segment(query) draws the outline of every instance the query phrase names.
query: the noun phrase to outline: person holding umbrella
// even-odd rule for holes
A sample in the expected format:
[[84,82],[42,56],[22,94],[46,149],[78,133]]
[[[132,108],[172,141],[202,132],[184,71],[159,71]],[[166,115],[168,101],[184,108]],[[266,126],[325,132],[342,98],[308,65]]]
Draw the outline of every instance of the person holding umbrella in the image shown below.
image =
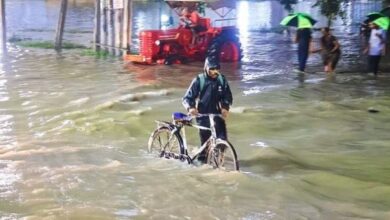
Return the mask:
[[304,72],[306,67],[306,63],[308,58],[312,40],[311,31],[311,29],[316,22],[311,16],[305,13],[295,13],[289,15],[282,20],[280,24],[286,26],[293,26],[298,28],[295,40],[296,43],[298,43],[298,54],[299,70],[300,72]]
[[370,21],[369,25],[371,29],[371,33],[370,35],[368,44],[364,51],[365,54],[368,54],[368,71],[373,73],[376,76],[378,73],[379,65],[381,57],[385,55],[386,51],[386,34],[385,30],[388,30],[390,21],[388,17],[383,15],[379,13],[372,13],[368,15]]
[[311,30],[310,28],[301,28],[297,30],[297,33],[295,39],[295,43],[299,44],[298,45],[298,57],[299,67],[299,71],[304,72],[305,72],[306,65],[308,57],[309,57],[309,53],[311,46],[312,41]]

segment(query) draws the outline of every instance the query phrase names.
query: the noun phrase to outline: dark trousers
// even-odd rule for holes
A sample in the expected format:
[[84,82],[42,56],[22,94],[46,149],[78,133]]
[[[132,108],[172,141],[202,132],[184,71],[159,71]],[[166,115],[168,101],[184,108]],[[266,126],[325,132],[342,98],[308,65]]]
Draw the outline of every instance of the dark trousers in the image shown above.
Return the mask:
[[298,49],[298,55],[299,69],[300,71],[304,71],[305,70],[306,64],[309,54],[309,50],[308,46],[299,46]]
[[[217,137],[223,140],[227,140],[227,134],[226,125],[225,121],[221,118],[220,117],[216,117],[214,118],[215,122],[215,125]],[[201,146],[208,140],[211,135],[211,131],[204,130],[200,130],[199,133],[201,142]],[[197,121],[198,125],[206,127],[210,127],[210,122],[208,117],[200,117],[202,118],[198,118]],[[205,162],[206,158],[206,152],[204,151],[198,156],[198,160]]]
[[379,67],[380,59],[381,59],[381,55],[375,55],[377,56],[371,55],[369,55],[368,58],[368,71],[371,72],[372,72],[376,75],[377,75]]

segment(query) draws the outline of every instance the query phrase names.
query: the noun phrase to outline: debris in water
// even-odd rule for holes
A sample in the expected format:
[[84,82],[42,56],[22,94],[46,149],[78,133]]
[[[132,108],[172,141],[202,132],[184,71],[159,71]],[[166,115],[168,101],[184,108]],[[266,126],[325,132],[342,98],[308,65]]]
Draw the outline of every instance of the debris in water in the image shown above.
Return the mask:
[[368,107],[368,112],[373,113],[379,113],[380,111],[379,110],[372,107],[370,107],[369,109]]

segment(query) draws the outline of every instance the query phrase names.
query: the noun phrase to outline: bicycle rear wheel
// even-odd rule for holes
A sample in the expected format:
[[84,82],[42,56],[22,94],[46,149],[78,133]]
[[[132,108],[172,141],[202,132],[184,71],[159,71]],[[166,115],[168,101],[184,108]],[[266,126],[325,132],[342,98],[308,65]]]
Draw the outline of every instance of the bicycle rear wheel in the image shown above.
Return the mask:
[[181,136],[176,133],[172,133],[172,129],[164,126],[165,127],[160,127],[155,130],[151,135],[148,142],[148,152],[158,157],[172,158],[179,159],[183,156],[184,151],[183,142]]
[[219,139],[218,139],[215,147],[211,147],[209,150],[207,158],[207,163],[215,168],[217,168],[226,171],[238,171],[239,169],[239,165],[236,152],[234,148],[229,142]]

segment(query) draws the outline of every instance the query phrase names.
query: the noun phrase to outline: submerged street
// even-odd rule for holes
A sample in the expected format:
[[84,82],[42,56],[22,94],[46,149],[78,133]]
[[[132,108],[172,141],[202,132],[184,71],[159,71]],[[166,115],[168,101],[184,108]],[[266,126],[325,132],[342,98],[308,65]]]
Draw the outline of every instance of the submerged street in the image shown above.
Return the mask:
[[[382,70],[377,78],[365,73],[365,58],[361,53],[361,40],[355,26],[351,25],[345,28],[337,23],[334,32],[342,46],[342,57],[335,74],[328,75],[323,72],[319,55],[312,55],[308,62],[308,73],[303,75],[292,72],[297,63],[296,48],[289,35],[270,31],[262,31],[256,26],[239,33],[244,56],[241,63],[222,63],[222,71],[228,79],[233,93],[234,101],[227,123],[229,139],[237,150],[241,172],[228,173],[202,166],[198,167],[174,160],[156,159],[147,154],[147,142],[150,134],[156,126],[155,120],[171,120],[172,111],[186,112],[180,101],[194,76],[202,71],[203,63],[195,62],[184,65],[136,65],[125,63],[119,57],[97,58],[85,54],[81,49],[66,50],[58,54],[52,50],[27,48],[11,45],[8,57],[0,64],[0,219],[390,219],[390,165],[388,161],[390,154],[390,74],[386,58],[382,62]],[[75,29],[93,26],[90,20],[78,20],[82,14],[93,17],[93,3],[71,5],[69,25]],[[254,11],[271,6],[283,12],[283,8],[267,1],[259,3],[242,2],[240,7],[249,7]],[[33,27],[25,32],[10,18],[14,35],[37,37]],[[45,18],[55,14],[56,7],[37,1],[35,8],[46,7],[48,13],[36,23],[47,25]],[[149,16],[158,5],[140,3],[134,7]],[[78,38],[86,44],[90,41],[90,33],[67,34],[68,39]],[[199,144],[196,130],[186,129],[191,145]],[[10,2],[9,8],[23,10],[24,0]],[[40,30],[41,36],[50,35],[50,30]],[[314,35],[317,43],[320,35],[317,31]],[[276,24],[271,20],[266,24]]]

